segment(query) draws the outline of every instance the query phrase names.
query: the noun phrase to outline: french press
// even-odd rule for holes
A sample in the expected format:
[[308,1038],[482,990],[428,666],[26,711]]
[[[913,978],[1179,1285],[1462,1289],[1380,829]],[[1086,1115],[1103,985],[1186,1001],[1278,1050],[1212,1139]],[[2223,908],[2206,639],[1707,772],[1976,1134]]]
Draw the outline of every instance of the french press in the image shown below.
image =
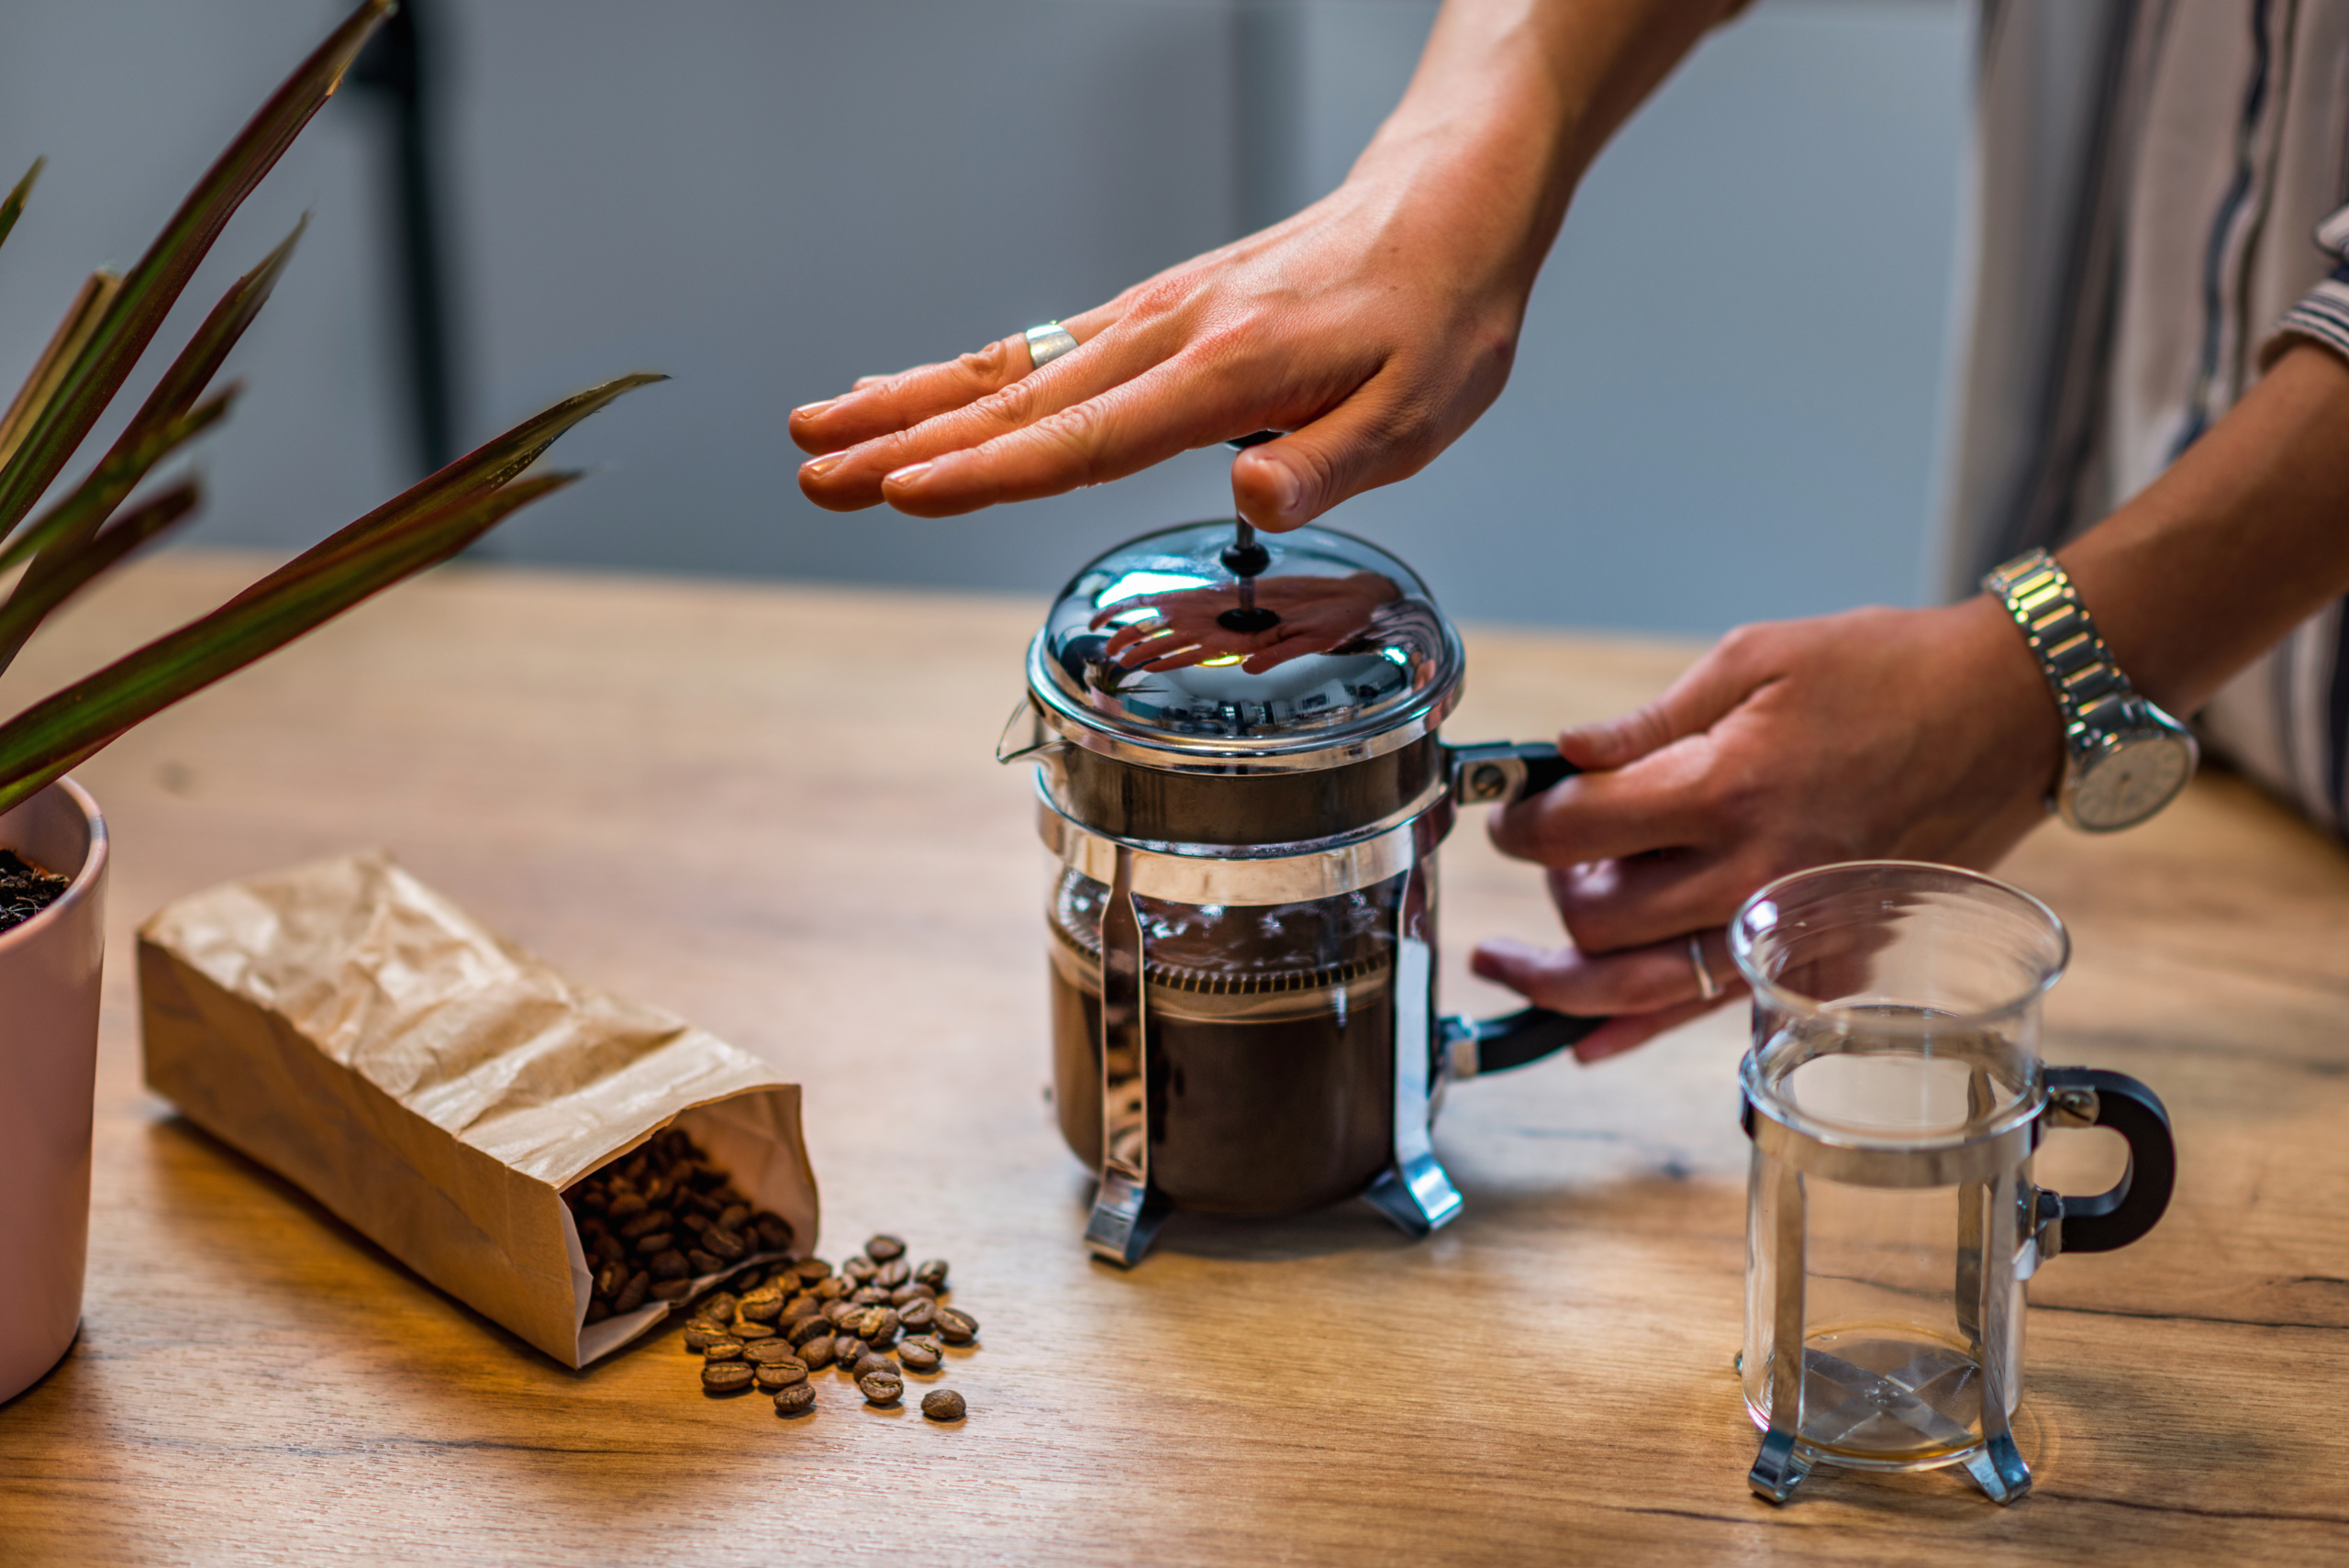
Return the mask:
[[1598,1022],[1533,1008],[1492,1020],[1439,1019],[1435,1008],[1435,856],[1461,803],[1498,804],[1572,773],[1552,744],[1447,746],[1436,731],[1460,697],[1464,660],[1459,638],[1411,570],[1367,541],[1319,527],[1259,539],[1246,524],[1218,520],[1171,528],[1121,544],[1080,570],[1059,596],[1028,653],[1028,691],[996,753],[1038,763],[1039,826],[1052,868],[1048,903],[1054,1096],[1064,1140],[1099,1176],[1085,1239],[1097,1256],[1124,1266],[1141,1260],[1170,1209],[1258,1216],[1307,1210],[1361,1194],[1406,1232],[1422,1236],[1455,1216],[1462,1198],[1431,1149],[1430,1127],[1447,1083],[1537,1060],[1577,1040]]
[[[2143,1238],[2163,1216],[2174,1184],[2175,1155],[2165,1107],[2147,1086],[2118,1073],[2041,1064],[2039,1001],[2065,968],[2069,941],[2056,916],[2030,895],[1974,872],[1910,862],[1871,862],[1825,867],[1783,878],[1753,895],[1731,928],[1731,948],[1753,993],[1753,1045],[1741,1066],[1750,1164],[1745,1344],[1740,1361],[1745,1401],[1764,1437],[1749,1481],[1759,1496],[1782,1504],[1817,1463],[1882,1472],[1962,1465],[1990,1497],[2008,1504],[2032,1483],[2009,1426],[2021,1395],[2026,1281],[2056,1253],[2111,1251]],[[2113,1190],[2092,1197],[2063,1196],[2032,1184],[2032,1157],[2049,1128],[2110,1126],[2126,1140],[2130,1164]]]

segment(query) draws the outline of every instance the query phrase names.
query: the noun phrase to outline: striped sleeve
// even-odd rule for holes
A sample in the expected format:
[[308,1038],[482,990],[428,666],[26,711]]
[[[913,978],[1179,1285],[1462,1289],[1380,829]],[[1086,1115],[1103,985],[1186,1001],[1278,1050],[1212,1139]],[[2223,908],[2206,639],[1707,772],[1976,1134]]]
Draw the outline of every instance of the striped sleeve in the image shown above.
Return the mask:
[[2340,261],[2329,277],[2321,281],[2277,321],[2259,357],[2263,370],[2296,339],[2310,338],[2349,360],[2349,207],[2343,207],[2321,223],[2314,233],[2317,245]]

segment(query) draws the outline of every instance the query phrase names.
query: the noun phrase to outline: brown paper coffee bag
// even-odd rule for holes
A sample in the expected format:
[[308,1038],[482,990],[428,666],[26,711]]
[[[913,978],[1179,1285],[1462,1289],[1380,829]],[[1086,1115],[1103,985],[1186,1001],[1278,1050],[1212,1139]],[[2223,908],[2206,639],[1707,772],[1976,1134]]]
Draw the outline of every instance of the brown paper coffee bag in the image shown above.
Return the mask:
[[200,1126],[295,1183],[429,1280],[571,1366],[586,1365],[662,1319],[664,1301],[585,1326],[592,1280],[562,1189],[672,1124],[689,1132],[753,1202],[785,1218],[804,1256],[818,1240],[818,1195],[799,1129],[800,1092],[759,1060],[668,1014],[573,984],[478,924],[379,852],[347,856],[205,891],[164,907],[141,928],[139,957],[147,1084]]

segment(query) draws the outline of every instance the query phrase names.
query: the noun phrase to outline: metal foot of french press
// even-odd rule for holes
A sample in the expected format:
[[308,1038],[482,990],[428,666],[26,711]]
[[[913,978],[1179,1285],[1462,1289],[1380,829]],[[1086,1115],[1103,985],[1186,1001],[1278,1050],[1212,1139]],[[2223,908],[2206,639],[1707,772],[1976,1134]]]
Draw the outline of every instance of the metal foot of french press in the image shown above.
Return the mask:
[[1140,1262],[1152,1246],[1167,1211],[1165,1204],[1150,1192],[1145,1182],[1138,1182],[1121,1173],[1104,1171],[1085,1230],[1085,1242],[1096,1256],[1124,1268]]
[[1400,901],[1393,996],[1396,1019],[1394,1053],[1393,1162],[1363,1195],[1406,1235],[1421,1238],[1453,1219],[1464,1207],[1461,1195],[1432,1151],[1431,1136],[1432,1048],[1432,954],[1426,929],[1426,873],[1422,862],[1412,867]]

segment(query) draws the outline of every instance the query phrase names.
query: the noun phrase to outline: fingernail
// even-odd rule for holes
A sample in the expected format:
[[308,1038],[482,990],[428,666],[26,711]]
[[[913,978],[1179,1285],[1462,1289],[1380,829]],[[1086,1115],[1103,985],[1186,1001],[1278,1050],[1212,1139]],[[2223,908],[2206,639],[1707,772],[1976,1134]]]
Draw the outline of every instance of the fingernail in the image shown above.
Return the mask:
[[890,473],[885,476],[885,484],[906,484],[918,482],[933,465],[931,461],[927,460],[907,465]]
[[1297,510],[1300,498],[1300,484],[1296,474],[1285,464],[1275,462],[1271,465],[1274,472],[1273,487],[1275,509],[1281,515],[1286,516]]
[[848,454],[845,450],[815,458],[802,464],[799,473],[802,479],[816,479],[820,478],[842,462]]
[[829,408],[837,402],[839,398],[829,398],[801,406],[791,411],[794,417],[811,417]]

